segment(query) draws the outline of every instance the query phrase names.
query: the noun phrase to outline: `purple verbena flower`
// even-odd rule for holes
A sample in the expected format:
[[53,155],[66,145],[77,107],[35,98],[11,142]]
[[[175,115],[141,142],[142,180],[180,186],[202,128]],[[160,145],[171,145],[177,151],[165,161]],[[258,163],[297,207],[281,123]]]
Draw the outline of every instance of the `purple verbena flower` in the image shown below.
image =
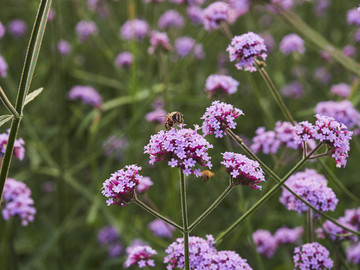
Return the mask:
[[205,30],[210,31],[214,30],[219,28],[219,27],[222,22],[226,22],[228,18],[228,15],[229,7],[227,3],[226,3],[218,1],[211,3],[208,7],[203,10],[203,23]]
[[110,226],[105,226],[99,231],[97,235],[98,243],[102,246],[109,245],[119,241],[119,235],[114,227]]
[[265,230],[258,230],[253,233],[252,237],[258,253],[265,256],[269,258],[273,256],[277,248],[277,242],[276,240],[269,231]]
[[222,154],[224,159],[221,163],[226,167],[226,170],[230,175],[234,184],[246,185],[254,189],[260,189],[261,191],[261,186],[256,185],[261,182],[265,182],[264,174],[258,162],[252,160],[241,154],[237,154],[232,152],[226,152]]
[[177,54],[182,58],[192,53],[196,58],[201,59],[204,57],[204,53],[201,44],[196,44],[195,40],[190,37],[180,37],[175,40],[175,49]]
[[273,37],[270,33],[266,33],[266,32],[259,35],[263,38],[265,46],[268,52],[269,52],[273,51],[276,45],[275,41]]
[[110,178],[105,180],[103,184],[102,190],[102,194],[109,199],[106,201],[108,206],[112,204],[124,206],[133,200],[135,195],[135,188],[142,180],[143,176],[140,175],[139,172],[142,168],[135,165],[128,165],[123,169],[119,170],[113,173]]
[[106,139],[102,145],[103,148],[106,156],[109,157],[109,156],[113,156],[118,160],[122,159],[124,150],[128,145],[129,144],[128,140],[114,135],[112,135]]
[[256,67],[254,66],[256,62],[256,58],[259,57],[266,61],[267,53],[266,47],[264,41],[260,36],[252,32],[247,33],[240,36],[235,36],[232,40],[226,51],[229,51],[230,62],[236,61],[235,67],[240,70],[244,69],[245,71],[249,71],[251,72],[256,71]]
[[151,230],[154,235],[163,238],[171,238],[175,229],[172,225],[167,224],[167,223],[160,219],[155,219],[155,220],[148,224],[148,228]]
[[69,42],[65,40],[59,40],[58,44],[57,45],[58,52],[62,55],[67,55],[69,54],[71,50],[71,46]]
[[7,76],[8,65],[4,58],[4,56],[3,58],[0,54],[0,76],[4,78]]
[[[24,158],[25,154],[25,150],[24,145],[25,143],[23,139],[21,138],[17,139],[15,139],[13,151],[15,157],[19,159],[21,162]],[[4,156],[8,141],[9,135],[9,133],[1,133],[0,136],[0,156],[2,157]]]
[[170,9],[172,10],[168,10],[162,15],[161,15],[158,21],[158,26],[160,29],[173,28],[182,28],[184,24],[184,19],[182,15],[178,12],[175,10]]
[[353,9],[349,10],[348,9],[347,16],[347,22],[349,25],[360,26],[360,14],[356,8]]
[[354,46],[350,45],[347,45],[342,49],[342,53],[347,56],[353,58],[355,56],[356,52],[356,50]]
[[316,68],[313,73],[314,75],[314,79],[315,79],[323,83],[324,84],[328,84],[331,79],[331,75],[324,66],[323,66]]
[[97,35],[99,31],[97,25],[92,21],[79,21],[76,26],[75,30],[80,42],[84,42],[91,36]]
[[115,60],[115,66],[119,67],[128,68],[130,67],[133,61],[133,57],[132,53],[128,52],[123,52],[118,54]]
[[3,195],[3,205],[2,214],[4,219],[7,220],[14,216],[20,216],[22,226],[27,226],[29,222],[33,222],[36,211],[35,207],[33,207],[34,202],[31,196],[31,191],[25,183],[16,180],[12,178],[7,178],[4,186]]
[[239,84],[240,83],[230,76],[218,74],[212,74],[206,79],[205,90],[208,94],[211,97],[217,94],[225,93],[229,95],[236,93],[239,85]]
[[352,225],[358,230],[360,229],[360,207],[356,209],[349,209],[345,210],[345,212],[344,219],[345,219],[347,224],[351,224]]
[[296,81],[294,81],[289,84],[285,85],[281,90],[281,94],[282,92],[283,96],[293,98],[298,99],[303,96],[304,92],[304,90],[302,84]]
[[207,152],[207,150],[214,147],[204,138],[197,133],[199,127],[195,124],[195,129],[185,128],[182,126],[178,129],[174,127],[167,131],[161,130],[156,134],[151,136],[149,144],[144,147],[145,151],[144,152],[150,154],[150,164],[154,164],[155,162],[164,160],[168,161],[168,165],[172,167],[177,167],[182,169],[185,175],[188,175],[192,173],[198,178],[201,174],[200,169],[195,169],[196,162],[202,166],[212,167],[211,160]]
[[78,85],[71,88],[68,94],[68,98],[71,100],[81,100],[83,104],[88,104],[95,107],[101,107],[102,105],[102,98],[98,92],[92,87],[88,86],[82,86]]
[[333,262],[329,256],[329,251],[323,246],[316,242],[308,243],[296,248],[295,247],[293,259],[295,265],[293,269],[331,269],[333,266]]
[[160,108],[159,109],[155,109],[155,110],[148,113],[145,116],[146,121],[150,122],[154,122],[163,123],[165,122],[167,113],[164,109]]
[[351,90],[351,86],[345,83],[340,83],[338,84],[332,85],[330,89],[330,92],[335,95],[345,98],[348,98],[350,94]]
[[117,257],[122,253],[124,249],[123,245],[118,242],[119,243],[116,243],[109,245],[107,249],[108,249],[108,253],[109,257]]
[[268,6],[269,10],[272,12],[277,13],[281,10],[287,10],[291,9],[294,3],[294,1],[292,0],[271,0],[271,5]]
[[129,20],[125,22],[121,28],[120,33],[121,37],[124,39],[129,40],[134,39],[138,41],[142,40],[147,36],[149,31],[149,27],[148,23],[144,20],[139,19],[135,19],[133,20]]
[[191,21],[194,25],[199,25],[203,24],[203,11],[200,7],[196,6],[188,6],[186,10],[187,15]]
[[280,43],[280,49],[283,54],[288,55],[295,52],[298,53],[302,54],[305,52],[304,41],[301,37],[296,34],[290,34],[283,37],[283,38]]
[[202,131],[205,136],[211,134],[215,134],[215,138],[221,138],[225,134],[225,129],[229,128],[234,130],[237,124],[234,120],[244,114],[241,110],[233,107],[233,105],[218,101],[213,101],[211,106],[206,108],[205,114],[200,118],[204,120],[202,127]]
[[0,40],[5,34],[6,30],[4,25],[0,22]]
[[281,244],[290,244],[295,243],[299,240],[302,235],[304,231],[302,227],[297,227],[292,229],[290,228],[285,227],[281,227],[274,233],[274,237],[278,245]]
[[[324,233],[325,231],[326,235],[328,235],[330,239],[334,241],[337,240],[351,240],[352,242],[356,242],[358,241],[358,237],[356,235],[352,235],[350,232],[335,224],[328,220],[326,220],[323,224],[322,228]],[[337,219],[337,222],[343,225],[352,230],[357,231],[357,227],[353,225],[348,223],[345,217],[340,217],[342,218]]]
[[229,22],[231,24],[235,22],[238,18],[248,12],[248,11],[250,7],[250,1],[248,0],[228,0],[229,9],[228,11],[227,22]]
[[154,184],[150,177],[143,177],[140,183],[136,186],[135,190],[136,192],[136,194],[140,194],[145,192],[146,191]]
[[[299,172],[292,175],[286,182],[287,186],[294,191],[297,195],[301,197],[317,209],[323,212],[330,211],[334,211],[338,202],[338,200],[335,194],[331,188],[327,187],[327,182],[326,178],[322,175],[318,174],[315,170],[307,169],[303,172]],[[287,189],[283,188],[281,197],[280,198],[280,202],[289,210],[293,210],[302,213],[306,212],[309,208],[307,205],[298,199],[291,193]]]
[[219,251],[215,253],[205,253],[203,256],[203,260],[199,263],[201,264],[197,265],[195,269],[199,269],[228,270],[252,270],[252,269],[247,262],[247,260],[240,257],[240,255],[233,251],[226,250],[224,251]]
[[322,17],[321,16],[325,15],[326,12],[330,4],[330,0],[318,0],[315,2],[315,6],[314,8],[316,16]]
[[13,37],[18,38],[22,37],[26,34],[27,30],[27,26],[26,24],[23,20],[17,19],[15,19],[11,21],[7,24],[8,33],[9,32]]
[[150,54],[154,54],[156,50],[170,51],[172,48],[167,33],[163,32],[152,31],[150,37],[150,45],[151,45],[148,49],[148,53]]
[[54,9],[52,8],[50,8],[47,19],[48,23],[49,22],[53,21],[55,19],[56,13]]
[[157,254],[157,252],[149,246],[137,246],[133,248],[132,248],[128,254],[125,262],[124,265],[125,268],[129,268],[129,267],[134,265],[138,265],[139,268],[150,267],[148,266],[154,267],[155,263],[152,257]]
[[355,244],[354,245],[349,247],[346,251],[347,255],[347,261],[352,263],[356,265],[359,265],[360,263],[360,242]]

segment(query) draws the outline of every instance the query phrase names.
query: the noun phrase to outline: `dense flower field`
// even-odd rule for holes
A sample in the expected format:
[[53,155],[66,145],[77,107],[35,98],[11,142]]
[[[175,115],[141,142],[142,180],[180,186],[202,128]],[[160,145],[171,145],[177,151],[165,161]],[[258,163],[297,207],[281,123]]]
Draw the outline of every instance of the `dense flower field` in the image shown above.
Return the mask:
[[51,1],[2,0],[0,11],[0,145],[1,157],[0,188],[2,196],[0,207],[0,269],[7,269],[240,269],[358,269],[360,262],[360,190],[357,186],[360,154],[360,66],[359,62],[360,24],[359,1],[325,0],[77,0]]

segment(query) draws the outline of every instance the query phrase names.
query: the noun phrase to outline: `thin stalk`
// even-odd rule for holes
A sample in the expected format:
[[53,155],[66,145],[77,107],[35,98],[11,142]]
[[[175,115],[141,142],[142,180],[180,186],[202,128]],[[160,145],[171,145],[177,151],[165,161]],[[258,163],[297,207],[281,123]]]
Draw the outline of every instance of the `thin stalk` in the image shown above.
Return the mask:
[[219,196],[209,207],[209,208],[204,211],[189,227],[189,231],[192,231],[199,223],[205,219],[210,212],[216,208],[229,193],[234,186],[231,183]]
[[183,172],[181,168],[180,169],[180,190],[181,208],[183,227],[184,248],[185,268],[185,270],[190,270],[189,251],[189,239],[188,218],[187,208],[186,193],[186,186],[185,177]]
[[176,223],[165,217],[145,204],[145,203],[141,201],[136,197],[134,201],[134,203],[138,205],[140,207],[154,216],[175,227],[177,229],[182,232],[184,232],[183,228]]
[[314,155],[308,158],[311,159],[315,159],[326,156],[329,156],[329,153],[321,153],[323,154]]
[[5,107],[9,110],[10,113],[14,115],[15,118],[20,118],[20,116],[19,114],[13,106],[7,97],[4,91],[1,87],[0,85],[0,98]]
[[231,41],[233,37],[233,35],[226,22],[224,21],[220,23],[220,28],[226,37]]
[[312,209],[308,209],[306,213],[306,219],[307,237],[307,243],[308,241],[310,243],[314,241],[314,224],[313,213]]

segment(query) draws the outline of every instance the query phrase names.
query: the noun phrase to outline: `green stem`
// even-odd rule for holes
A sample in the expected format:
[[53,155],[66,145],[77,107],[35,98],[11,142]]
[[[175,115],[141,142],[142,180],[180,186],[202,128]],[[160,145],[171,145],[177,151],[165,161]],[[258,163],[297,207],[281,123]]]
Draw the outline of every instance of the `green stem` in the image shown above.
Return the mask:
[[200,215],[189,227],[189,231],[191,231],[202,221],[206,218],[208,214],[218,206],[221,202],[229,193],[234,186],[231,183],[219,196],[211,205],[211,206]]
[[306,215],[306,219],[307,237],[307,242],[311,243],[312,242],[314,241],[314,224],[313,213],[312,209],[308,209]]
[[9,111],[9,112],[13,114],[15,118],[20,118],[20,116],[19,114],[15,109],[7,97],[4,91],[1,87],[0,85],[0,98],[4,105]]
[[185,268],[185,270],[190,270],[189,251],[189,239],[188,218],[187,208],[186,193],[186,186],[185,177],[183,172],[181,168],[180,169],[180,190],[181,208],[183,227],[184,248]]
[[141,201],[136,197],[135,198],[134,203],[138,205],[140,207],[154,216],[175,227],[177,229],[182,232],[184,232],[183,228],[174,222],[167,218],[162,215],[148,206],[143,202]]

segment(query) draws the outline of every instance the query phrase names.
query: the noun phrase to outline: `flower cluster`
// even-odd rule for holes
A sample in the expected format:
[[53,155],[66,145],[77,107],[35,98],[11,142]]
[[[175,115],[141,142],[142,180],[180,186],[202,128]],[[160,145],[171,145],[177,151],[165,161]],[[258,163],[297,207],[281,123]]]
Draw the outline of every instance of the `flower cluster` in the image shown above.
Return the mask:
[[235,65],[238,69],[252,72],[257,70],[255,66],[256,60],[257,57],[261,58],[266,61],[267,53],[266,46],[265,46],[263,38],[256,34],[252,32],[247,33],[240,36],[235,36],[232,40],[226,51],[229,51],[230,62],[236,61],[237,63]]
[[186,11],[187,15],[191,21],[194,25],[199,25],[203,24],[203,11],[200,7],[196,6],[189,6]]
[[11,178],[7,178],[4,186],[3,197],[4,208],[2,210],[3,219],[7,220],[14,216],[20,216],[22,226],[27,226],[29,222],[33,222],[36,210],[33,206],[34,202],[31,197],[31,191],[25,183],[16,180]]
[[283,54],[287,55],[296,52],[302,54],[305,52],[304,41],[301,37],[296,34],[290,34],[283,37],[283,38],[280,43],[280,50],[281,50]]
[[233,107],[233,105],[218,101],[214,101],[211,106],[206,108],[205,114],[200,118],[204,120],[202,127],[202,131],[204,135],[215,134],[215,138],[221,138],[225,134],[224,130],[228,128],[233,129],[235,128],[237,124],[234,120],[244,114],[241,110]]
[[114,227],[110,226],[105,226],[107,227],[104,227],[99,231],[97,236],[98,242],[101,246],[106,246],[108,253],[110,257],[116,257],[120,255],[124,248],[123,247],[120,243],[118,234]]
[[128,203],[134,199],[135,193],[135,187],[142,181],[143,177],[139,174],[139,170],[142,168],[135,165],[128,165],[123,169],[119,170],[113,173],[110,178],[105,180],[102,187],[102,194],[109,199],[106,201],[108,206],[112,204],[124,206]]
[[126,21],[120,30],[120,35],[123,39],[127,40],[136,39],[134,40],[140,41],[144,39],[147,35],[149,30],[149,26],[147,22],[143,20],[139,19],[136,19],[132,20]]
[[209,6],[203,10],[203,23],[205,30],[209,31],[214,30],[218,28],[221,22],[225,22],[228,18],[229,7],[227,3],[217,1],[212,3]]
[[252,160],[241,154],[237,154],[232,152],[226,152],[222,154],[225,161],[221,162],[226,168],[227,173],[231,175],[232,180],[234,184],[247,185],[254,189],[261,189],[261,186],[258,186],[257,184],[265,181],[264,174],[258,162]]
[[[24,145],[25,143],[23,139],[21,138],[17,139],[15,139],[13,151],[15,157],[17,157],[20,161],[24,159],[25,154],[25,150]],[[7,144],[8,143],[9,133],[1,133],[0,136],[0,156],[4,156]]]
[[356,265],[359,265],[360,263],[360,242],[354,245],[349,247],[346,252],[347,252],[347,261],[348,261]]
[[133,61],[133,57],[132,53],[128,52],[122,52],[118,54],[115,60],[115,66],[120,67],[126,68],[130,67]]
[[355,8],[354,9],[348,10],[347,15],[347,21],[349,25],[360,26],[360,15],[359,11]]
[[4,58],[4,56],[3,58],[0,54],[0,77],[1,77],[5,78],[7,75],[8,65]]
[[345,98],[347,98],[350,94],[351,90],[351,86],[345,83],[340,83],[338,84],[332,85],[330,89],[330,92],[335,95]]
[[284,86],[281,90],[281,93],[286,97],[294,98],[297,99],[303,96],[304,92],[304,89],[301,83],[300,83],[296,81]]
[[58,44],[57,45],[58,52],[62,55],[67,55],[69,54],[71,50],[71,46],[69,42],[65,40],[59,40]]
[[211,97],[215,95],[219,92],[219,94],[224,93],[228,94],[229,95],[236,93],[238,88],[239,82],[230,76],[218,74],[214,74],[212,75],[211,75],[206,79],[205,90],[208,94]]
[[171,238],[175,229],[172,225],[167,224],[167,223],[160,219],[155,219],[155,220],[148,224],[148,228],[151,230],[154,235],[163,238]]
[[[331,188],[327,187],[327,182],[326,178],[322,175],[318,174],[315,170],[307,169],[303,172],[299,172],[292,175],[286,182],[287,186],[291,189],[298,195],[304,199],[317,209],[323,212],[330,211],[334,211],[338,202],[338,200],[335,194]],[[298,199],[291,193],[287,189],[283,188],[281,197],[280,198],[280,202],[290,210],[294,210],[300,213],[306,212],[309,208],[306,204]]]
[[295,247],[293,259],[295,265],[293,269],[331,269],[333,266],[333,262],[329,256],[329,251],[323,246],[316,242],[308,243],[296,248]]
[[183,27],[184,23],[184,19],[182,15],[175,10],[168,10],[159,18],[158,22],[158,26],[160,29],[164,29],[172,27],[173,28],[179,28]]
[[275,238],[277,244],[290,244],[295,243],[299,240],[302,235],[304,231],[302,227],[298,227],[291,229],[292,228],[282,227],[278,229],[277,230],[274,234],[274,238]]
[[81,21],[77,23],[75,30],[78,37],[81,42],[85,42],[90,36],[97,35],[98,33],[98,28],[94,21]]
[[7,24],[7,27],[9,34],[16,38],[18,38],[22,37],[26,34],[27,30],[27,26],[25,22],[22,20],[18,19],[14,19]]
[[127,257],[127,258],[124,264],[124,267],[127,268],[134,265],[138,265],[139,268],[142,268],[150,266],[154,267],[155,263],[152,257],[157,254],[157,252],[149,246],[136,246],[126,251],[128,252]]
[[98,92],[92,87],[88,86],[82,86],[78,85],[80,86],[75,86],[71,88],[68,94],[68,98],[71,100],[75,100],[80,99],[84,104],[88,104],[95,107],[101,107],[102,105],[102,98]]
[[322,142],[326,144],[330,151],[331,156],[335,161],[337,167],[345,166],[347,161],[348,153],[350,149],[350,145],[349,140],[351,139],[353,132],[349,131],[345,125],[336,121],[334,118],[318,114],[316,114],[317,121],[315,126],[310,123],[306,121],[301,122],[295,126],[296,135],[295,138],[295,142],[300,143],[304,140],[306,142],[313,138]]
[[184,36],[185,37],[180,37],[175,40],[175,49],[177,54],[182,58],[192,53],[197,59],[201,59],[204,57],[204,53],[203,48],[201,44],[196,44],[196,43],[194,39],[190,37]]
[[168,165],[172,167],[177,167],[183,169],[184,174],[188,175],[192,173],[198,177],[201,175],[200,169],[194,169],[197,162],[202,166],[212,167],[211,160],[207,152],[208,149],[214,147],[206,140],[196,132],[200,129],[196,124],[194,129],[184,128],[180,125],[180,129],[174,128],[174,127],[167,131],[161,130],[156,134],[151,136],[149,144],[145,146],[145,153],[150,154],[150,159],[149,163],[153,164],[157,161],[168,160]]
[[[243,259],[236,253],[232,251],[217,251],[214,245],[214,240],[212,235],[207,235],[207,241],[199,237],[189,237],[189,251],[190,269],[194,270],[211,269],[222,269],[233,270],[240,269],[249,270],[253,269],[248,264],[245,259]],[[168,255],[164,259],[164,263],[167,264],[167,269],[170,270],[175,268],[182,269],[184,266],[184,249],[183,238],[177,238],[165,251]]]
[[152,33],[151,31],[150,41],[150,45],[151,45],[148,50],[149,55],[150,54],[154,54],[157,49],[161,49],[167,51],[168,51],[172,49],[168,36],[165,32],[161,32],[153,31]]

